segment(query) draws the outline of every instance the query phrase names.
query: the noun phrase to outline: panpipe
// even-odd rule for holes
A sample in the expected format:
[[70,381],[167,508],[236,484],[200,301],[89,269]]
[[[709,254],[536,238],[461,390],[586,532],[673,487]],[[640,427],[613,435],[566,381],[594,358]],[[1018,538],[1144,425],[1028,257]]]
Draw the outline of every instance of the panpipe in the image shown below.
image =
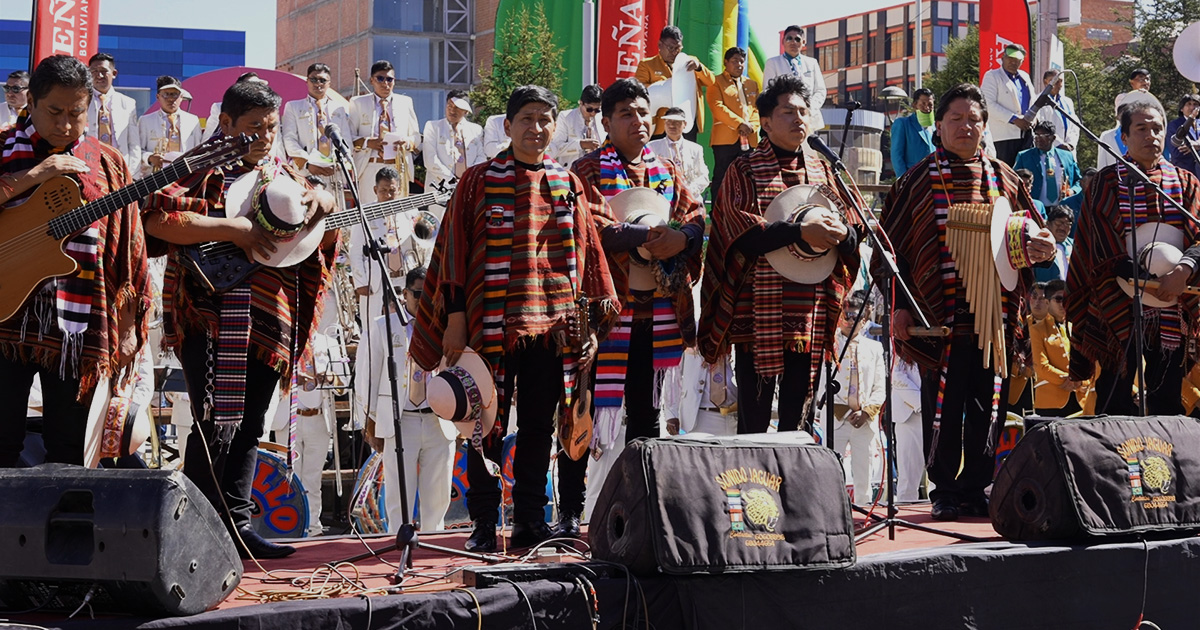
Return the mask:
[[1004,331],[1001,285],[992,249],[991,231],[993,204],[952,204],[948,210],[946,238],[948,248],[956,262],[957,272],[963,282],[971,313],[975,315],[974,330],[979,340],[979,347],[983,352],[983,367],[993,369],[1002,377],[1008,377],[1008,365]]

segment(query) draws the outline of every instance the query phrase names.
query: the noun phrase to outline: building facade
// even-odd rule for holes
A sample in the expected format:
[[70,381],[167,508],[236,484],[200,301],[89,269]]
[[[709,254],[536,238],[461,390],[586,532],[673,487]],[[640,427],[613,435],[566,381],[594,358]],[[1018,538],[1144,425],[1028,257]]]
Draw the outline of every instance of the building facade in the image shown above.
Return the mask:
[[[475,70],[475,26],[476,0],[277,0],[276,64],[278,69],[302,75],[310,64],[318,61],[328,64],[333,71],[333,87],[346,96],[369,91],[369,70],[374,60],[385,59],[394,64],[397,91],[413,98],[418,119],[422,122],[444,116],[445,93],[451,89],[468,89],[478,79]],[[493,20],[496,2],[491,0]],[[355,69],[362,83],[356,82]],[[490,56],[491,44],[485,49]]]

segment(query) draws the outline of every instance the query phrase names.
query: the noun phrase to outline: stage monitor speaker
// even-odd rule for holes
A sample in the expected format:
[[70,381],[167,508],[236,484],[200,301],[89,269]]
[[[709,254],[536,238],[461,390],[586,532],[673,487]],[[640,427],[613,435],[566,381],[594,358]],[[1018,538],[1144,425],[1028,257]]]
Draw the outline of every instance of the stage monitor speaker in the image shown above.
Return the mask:
[[203,494],[180,471],[93,469],[49,463],[35,468],[0,470],[0,584],[0,608],[7,610],[76,610],[86,598],[95,611],[161,616],[196,614],[216,606],[236,588],[242,576],[242,564],[224,525]]
[[771,570],[838,568],[853,565],[856,558],[851,514],[841,462],[833,451],[813,444],[807,433],[795,432],[745,438],[671,438],[634,441],[618,458],[601,491],[588,532],[594,558],[624,564],[637,574],[661,572],[676,574],[741,572]]
[[1150,535],[1158,537],[1193,534],[1200,530],[1200,424],[1194,419],[1181,416],[1154,416],[1142,418],[1114,417],[1074,420],[1058,420],[1041,424],[1024,434],[1000,468],[991,493],[991,516],[995,530],[1006,539],[1017,541],[1056,540],[1081,540],[1099,537]]

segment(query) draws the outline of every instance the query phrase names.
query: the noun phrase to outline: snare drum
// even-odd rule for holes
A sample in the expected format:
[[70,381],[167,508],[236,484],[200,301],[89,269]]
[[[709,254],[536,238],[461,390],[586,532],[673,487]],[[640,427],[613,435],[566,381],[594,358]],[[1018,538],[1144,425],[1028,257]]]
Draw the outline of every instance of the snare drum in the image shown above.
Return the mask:
[[286,460],[265,448],[260,447],[252,487],[252,497],[254,504],[252,515],[252,525],[255,531],[265,538],[299,538],[305,536],[309,525],[309,514],[307,496],[298,476],[294,476],[289,484],[287,477]]
[[351,522],[357,531],[368,534],[386,533],[388,529],[384,484],[383,458],[381,453],[375,452],[364,463],[358,474],[354,489],[350,512]]

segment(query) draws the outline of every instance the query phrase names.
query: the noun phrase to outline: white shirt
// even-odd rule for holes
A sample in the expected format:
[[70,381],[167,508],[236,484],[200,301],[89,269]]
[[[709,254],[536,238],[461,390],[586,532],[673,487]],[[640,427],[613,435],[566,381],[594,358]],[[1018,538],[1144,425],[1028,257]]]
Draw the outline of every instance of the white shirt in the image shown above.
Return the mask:
[[649,146],[660,159],[675,161],[688,189],[696,199],[702,199],[705,190],[710,182],[710,175],[707,165],[704,160],[704,151],[700,145],[685,138],[681,138],[677,143],[666,137],[649,142]]
[[7,102],[0,106],[0,129],[16,122],[19,112],[18,110],[14,110],[8,106]]
[[[390,115],[391,121],[391,132],[401,134],[408,143],[413,147],[412,151],[419,151],[421,146],[421,132],[411,97],[396,93],[391,94],[386,100],[381,100],[375,93],[359,95],[351,99],[349,111],[352,137],[347,142],[355,142],[360,139],[378,137],[380,119],[385,108]],[[354,157],[355,167],[359,173],[364,173],[370,158],[380,158],[381,154],[377,151],[366,148],[365,143],[362,148],[354,149]],[[412,172],[412,152],[407,152],[405,157],[410,179]],[[374,181],[358,183],[360,187],[365,185],[374,186]]]
[[[169,132],[168,115],[161,109],[140,117],[138,122],[139,152],[141,156],[139,177],[146,177],[154,171],[148,159],[153,155],[165,153]],[[180,151],[186,153],[201,143],[203,136],[198,116],[179,109],[176,113],[179,132]]]
[[[1054,124],[1056,132],[1055,146],[1060,147],[1065,144],[1071,146],[1070,152],[1075,156],[1080,135],[1080,130],[1078,126],[1064,119],[1062,115],[1051,106],[1044,106],[1038,112],[1037,121],[1048,121]],[[1075,107],[1072,99],[1061,93],[1058,98],[1060,106],[1070,115],[1075,116]]]
[[[887,372],[883,360],[883,349],[880,343],[860,333],[854,346],[848,349],[835,378],[841,387],[834,395],[835,403],[848,405],[848,397],[851,389],[849,380],[852,370],[852,365],[857,366],[858,381],[855,387],[860,408],[871,406],[882,406],[886,400],[884,385]],[[840,356],[847,339],[838,329],[835,339],[835,355]],[[825,370],[819,370],[819,386],[815,391],[819,393],[824,391]]]
[[112,145],[124,156],[131,173],[135,175],[139,172],[139,166],[142,162],[141,147],[137,106],[133,98],[120,93],[114,87],[106,95],[95,91],[88,110],[89,133],[95,138],[100,139],[98,117],[102,99],[107,101],[112,127]]
[[810,117],[813,128],[817,130],[823,129],[825,125],[821,112],[822,107],[827,97],[827,88],[823,74],[816,59],[802,54],[790,62],[786,55],[778,55],[767,60],[763,72],[763,89],[765,89],[775,77],[786,74],[792,74],[801,78],[809,89],[811,93],[809,105]]
[[485,155],[488,159],[492,159],[500,152],[507,148],[510,143],[510,139],[504,129],[504,123],[506,118],[506,114],[497,114],[488,118],[484,126],[483,139],[483,146]]
[[[355,365],[355,388],[356,412],[351,424],[353,428],[363,429],[367,416],[375,419],[375,437],[384,438],[395,436],[392,418],[391,383],[388,378],[385,365],[387,358],[387,327],[384,316],[379,316],[372,319],[369,331],[364,331]],[[419,407],[411,403],[409,394],[413,378],[424,379],[427,385],[433,374],[422,370],[410,358],[408,353],[413,324],[403,325],[398,314],[390,313],[387,317],[391,319],[392,339],[398,377],[397,392],[404,402],[401,411],[414,411],[429,407],[426,400]],[[441,420],[443,431],[448,438],[457,435],[456,429],[447,420]]]
[[[1119,154],[1123,152],[1117,140],[1118,135],[1120,131],[1118,127],[1103,132],[1100,136],[1100,142],[1113,148]],[[1102,169],[1117,162],[1105,150],[1099,149],[1097,153],[1097,169]]]
[[422,150],[426,171],[426,185],[431,186],[446,180],[456,177],[455,166],[460,153],[456,147],[455,133],[461,133],[465,152],[465,166],[469,167],[482,162],[486,159],[483,148],[483,128],[479,125],[464,119],[459,122],[457,129],[452,128],[448,120],[444,118],[425,123],[423,138]]
[[582,113],[581,108],[564,111],[560,113],[556,124],[556,128],[548,150],[549,156],[565,167],[569,169],[573,162],[586,154],[580,143],[586,136],[602,144],[607,136],[607,132],[600,123],[600,114],[594,115],[590,123],[585,124]]
[[[284,107],[280,133],[287,158],[306,159],[317,147],[319,139],[323,133],[323,129],[318,128],[318,109],[316,100],[311,95],[302,99],[288,102]],[[335,125],[347,143],[352,141],[350,117],[347,105],[326,96],[322,103],[327,122]]]
[[[997,68],[985,73],[981,87],[989,116],[988,127],[995,142],[1021,139],[1022,129],[1009,122],[1014,116],[1019,118],[1024,115],[1021,105],[1021,89],[1002,68]],[[1030,105],[1036,99],[1040,92],[1035,90],[1027,73],[1018,70],[1019,79],[1029,91]]]

